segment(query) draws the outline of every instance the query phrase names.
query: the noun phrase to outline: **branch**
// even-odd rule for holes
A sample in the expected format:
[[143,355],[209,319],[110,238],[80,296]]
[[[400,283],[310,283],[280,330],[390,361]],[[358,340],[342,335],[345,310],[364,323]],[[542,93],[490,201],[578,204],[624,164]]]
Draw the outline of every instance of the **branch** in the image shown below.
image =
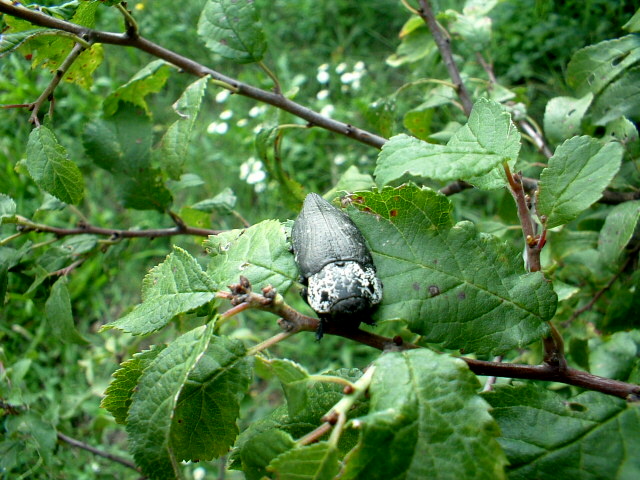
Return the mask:
[[86,42],[76,42],[71,51],[56,71],[54,76],[49,84],[34,103],[30,105],[32,112],[29,121],[35,125],[39,126],[38,112],[43,103],[48,100],[53,102],[53,93],[58,85],[73,63],[87,47]]
[[100,456],[107,459],[118,463],[136,471],[139,472],[139,470],[135,464],[129,460],[107,452],[98,449],[92,446],[80,441],[73,438],[67,436],[59,432],[57,432],[58,439],[72,446],[80,448],[90,452],[95,455]]
[[[630,401],[640,401],[640,385],[637,385],[593,375],[587,372],[567,367],[563,357],[558,361],[534,366],[530,365],[483,361],[465,357],[460,357],[476,375],[557,382],[592,390],[626,399]],[[277,322],[286,333],[272,337],[280,341],[299,331],[315,331],[319,320],[303,315],[287,305],[279,294],[271,287],[265,287],[262,295],[252,292],[249,280],[241,276],[239,284],[230,286],[231,292],[220,296],[230,299],[233,305],[249,304],[248,308],[255,308],[271,312],[283,316]],[[337,335],[372,347],[382,351],[401,351],[425,347],[403,341],[401,337],[387,338],[358,328],[347,329],[337,324],[328,323],[322,332],[326,335]],[[276,342],[269,340],[269,346]],[[560,347],[555,346],[561,355]],[[556,340],[554,334],[550,338]]]
[[210,75],[214,80],[231,86],[234,93],[266,103],[288,112],[307,121],[310,126],[317,126],[380,149],[387,139],[367,131],[322,115],[287,98],[276,92],[271,92],[257,88],[222,74],[191,59],[172,51],[152,42],[141,36],[108,32],[86,28],[76,24],[52,17],[40,12],[29,9],[5,0],[0,0],[0,12],[26,20],[36,25],[68,32],[90,40],[91,42],[132,47],[143,51],[174,65],[183,71],[199,77]]
[[473,102],[469,93],[461,79],[460,72],[454,60],[450,44],[451,40],[449,35],[438,23],[428,0],[419,0],[420,8],[419,15],[426,23],[433,37],[450,77],[453,81],[455,85],[455,89],[461,101],[465,113],[468,118],[473,106]]
[[73,235],[90,234],[110,237],[111,239],[116,240],[124,238],[150,238],[165,237],[179,235],[207,236],[212,235],[216,235],[222,232],[221,230],[213,230],[193,227],[183,224],[172,228],[139,230],[130,230],[112,229],[99,227],[88,224],[80,224],[80,226],[73,228],[61,228],[33,222],[26,218],[21,216],[16,216],[16,224],[21,234],[30,232],[45,233],[52,233],[59,237]]

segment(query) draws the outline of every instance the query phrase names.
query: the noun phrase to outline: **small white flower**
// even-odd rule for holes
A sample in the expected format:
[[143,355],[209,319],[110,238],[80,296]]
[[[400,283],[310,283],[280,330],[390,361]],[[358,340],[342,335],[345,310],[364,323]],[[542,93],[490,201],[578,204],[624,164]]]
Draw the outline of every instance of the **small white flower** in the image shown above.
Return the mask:
[[335,107],[331,104],[325,106],[321,109],[320,114],[326,117],[331,117],[332,113],[335,111]]
[[194,480],[204,480],[206,476],[206,470],[202,467],[196,467],[193,472],[193,476]]
[[330,66],[326,63],[323,63],[318,67],[318,71],[327,71],[329,67]]
[[236,124],[239,127],[245,127],[248,123],[249,122],[248,119],[244,118],[239,120],[238,120]]
[[359,76],[353,72],[346,72],[340,76],[340,81],[344,84],[349,84],[353,82]]
[[329,90],[325,89],[322,89],[324,90],[320,90],[316,95],[316,98],[319,100],[324,100],[329,97]]
[[334,163],[338,166],[342,165],[346,160],[346,156],[342,154],[339,154],[334,157]]
[[223,134],[227,132],[228,130],[228,124],[225,122],[212,122],[207,128],[207,132],[211,134],[215,133],[218,134]]
[[365,71],[366,69],[365,63],[362,61],[358,61],[354,66],[354,71],[357,72],[361,73]]
[[228,90],[221,90],[215,97],[216,102],[218,103],[222,103],[230,96],[231,92]]
[[263,105],[259,105],[261,106],[255,106],[251,108],[249,112],[249,117],[254,118],[260,115],[266,111],[266,107]]
[[240,167],[240,178],[250,184],[254,185],[264,181],[266,177],[266,173],[263,169],[263,163],[259,160],[254,157],[250,157],[247,161],[243,162]]
[[325,70],[319,70],[317,74],[316,78],[319,83],[324,84],[328,82],[330,78],[330,74]]
[[341,74],[346,71],[347,67],[347,65],[345,62],[341,62],[335,69],[336,73]]
[[223,120],[227,120],[231,118],[233,115],[233,111],[228,109],[220,113],[219,118]]

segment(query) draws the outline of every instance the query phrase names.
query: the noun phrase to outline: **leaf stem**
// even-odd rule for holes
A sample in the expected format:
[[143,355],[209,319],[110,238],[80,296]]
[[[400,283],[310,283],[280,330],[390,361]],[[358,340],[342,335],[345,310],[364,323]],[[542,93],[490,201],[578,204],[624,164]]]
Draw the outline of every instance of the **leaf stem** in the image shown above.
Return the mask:
[[274,84],[274,89],[273,89],[275,93],[281,95],[282,93],[281,86],[279,81],[277,77],[268,67],[262,60],[258,62],[259,67],[268,75],[273,82]]
[[435,17],[429,0],[419,0],[420,8],[418,14],[424,21],[427,25],[433,37],[441,56],[446,69],[455,86],[455,89],[461,102],[464,112],[468,117],[471,112],[473,105],[471,97],[462,80],[460,72],[454,59],[451,48],[451,39],[445,29],[440,25]]

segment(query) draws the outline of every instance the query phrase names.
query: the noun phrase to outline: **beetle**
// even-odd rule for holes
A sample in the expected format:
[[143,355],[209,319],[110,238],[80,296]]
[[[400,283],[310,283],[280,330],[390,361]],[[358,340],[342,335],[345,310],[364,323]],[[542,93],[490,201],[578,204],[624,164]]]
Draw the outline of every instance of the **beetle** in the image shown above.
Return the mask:
[[302,293],[307,302],[320,318],[316,339],[322,338],[325,322],[340,322],[349,328],[357,327],[361,321],[371,324],[369,314],[382,299],[382,284],[376,274],[376,269],[370,252],[362,234],[348,216],[315,193],[310,193],[306,197],[301,211],[292,228],[292,242],[294,257],[301,274],[301,283],[306,287]]

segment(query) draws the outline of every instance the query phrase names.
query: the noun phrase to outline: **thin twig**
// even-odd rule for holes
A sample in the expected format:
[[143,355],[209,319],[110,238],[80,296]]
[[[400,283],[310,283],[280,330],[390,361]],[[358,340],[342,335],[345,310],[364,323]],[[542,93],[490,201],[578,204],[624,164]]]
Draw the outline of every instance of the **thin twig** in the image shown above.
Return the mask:
[[[86,50],[86,43],[76,42],[71,51],[56,71],[51,81],[38,98],[31,106],[32,112],[29,121],[39,127],[40,123],[38,116],[40,107],[48,100],[53,104],[53,94],[56,88],[75,60],[79,57],[82,52]],[[50,109],[50,115],[52,113]]]
[[107,459],[121,464],[122,465],[139,472],[140,471],[136,465],[128,459],[103,451],[85,443],[70,437],[60,432],[57,432],[58,439],[72,446],[83,449],[93,454]]
[[512,195],[516,203],[526,247],[526,255],[528,270],[534,272],[541,270],[540,255],[540,250],[536,236],[534,224],[523,187],[521,175],[513,175],[508,164],[505,162],[503,166]]
[[35,232],[38,233],[52,233],[59,237],[74,235],[90,234],[110,237],[115,240],[125,238],[152,238],[165,237],[179,235],[207,236],[212,235],[217,235],[223,231],[198,228],[189,226],[160,229],[132,230],[128,230],[104,228],[86,224],[73,228],[62,228],[33,222],[18,215],[16,223],[21,233]]
[[449,75],[456,87],[456,91],[461,102],[465,113],[468,117],[472,109],[473,105],[471,97],[463,82],[458,68],[455,62],[450,45],[451,42],[450,37],[437,21],[430,4],[429,0],[419,0],[420,8],[419,14],[427,25],[434,39]]
[[603,288],[596,292],[596,293],[590,301],[582,307],[574,311],[571,317],[567,321],[563,323],[563,326],[567,326],[573,322],[576,318],[585,312],[591,309],[595,304],[602,296],[605,293],[609,290],[633,260],[634,255],[630,255],[627,259],[623,265]]

